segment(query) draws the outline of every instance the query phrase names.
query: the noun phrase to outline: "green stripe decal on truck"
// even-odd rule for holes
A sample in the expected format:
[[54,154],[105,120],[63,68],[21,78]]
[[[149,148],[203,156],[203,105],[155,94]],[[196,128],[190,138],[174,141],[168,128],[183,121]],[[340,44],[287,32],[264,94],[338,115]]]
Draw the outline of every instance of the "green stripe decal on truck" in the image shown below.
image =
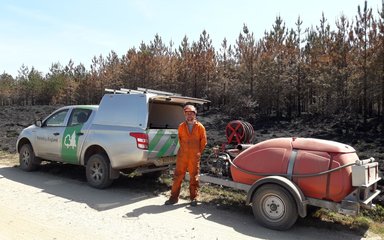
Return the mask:
[[177,130],[164,129],[160,129],[156,130],[152,129],[147,131],[147,133],[149,136],[149,144],[148,148],[149,158],[155,158],[171,156],[175,156],[177,152],[179,146],[178,143],[178,139]]
[[149,153],[151,153],[155,148],[160,141],[162,137],[164,134],[164,130],[158,130],[156,134],[152,140],[150,141],[148,149]]
[[171,146],[173,146],[177,145],[178,141],[178,138],[176,134],[171,134],[171,135],[161,149],[157,154],[157,157],[162,157],[168,150]]

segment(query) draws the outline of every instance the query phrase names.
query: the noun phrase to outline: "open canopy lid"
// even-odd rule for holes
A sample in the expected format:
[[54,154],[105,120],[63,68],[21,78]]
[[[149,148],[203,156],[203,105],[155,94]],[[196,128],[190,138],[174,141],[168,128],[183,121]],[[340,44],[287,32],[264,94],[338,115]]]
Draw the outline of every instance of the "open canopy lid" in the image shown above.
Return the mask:
[[121,90],[107,89],[105,89],[106,92],[110,92],[116,94],[146,94],[150,96],[151,101],[162,102],[168,102],[172,103],[185,105],[186,104],[198,104],[202,105],[211,103],[210,102],[210,101],[205,99],[199,98],[188,97],[175,93],[150,89],[142,88],[137,88],[137,90],[128,89],[124,88],[119,89]]
[[181,96],[163,96],[159,95],[157,96],[151,97],[152,100],[157,101],[163,101],[175,103],[180,104],[186,104],[190,103],[199,104],[201,105],[210,103],[210,101],[205,99],[196,98]]

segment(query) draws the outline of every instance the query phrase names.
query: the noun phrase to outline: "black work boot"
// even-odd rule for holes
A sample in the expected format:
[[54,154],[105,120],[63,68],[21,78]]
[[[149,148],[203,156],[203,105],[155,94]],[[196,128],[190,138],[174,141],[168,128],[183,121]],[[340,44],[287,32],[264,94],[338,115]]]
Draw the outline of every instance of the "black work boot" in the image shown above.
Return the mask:
[[191,200],[190,205],[194,207],[198,206],[197,205],[197,201],[198,200],[195,199]]
[[166,202],[165,200],[165,205],[173,205],[177,203],[178,201],[178,199],[175,199],[172,198],[168,199]]

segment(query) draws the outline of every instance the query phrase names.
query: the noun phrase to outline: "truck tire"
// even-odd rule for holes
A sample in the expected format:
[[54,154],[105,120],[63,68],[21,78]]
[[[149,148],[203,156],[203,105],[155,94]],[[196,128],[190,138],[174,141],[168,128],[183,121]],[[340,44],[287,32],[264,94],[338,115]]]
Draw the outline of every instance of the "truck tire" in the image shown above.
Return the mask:
[[28,171],[33,171],[37,169],[39,165],[39,162],[37,158],[36,157],[31,145],[29,144],[23,144],[20,150],[19,156],[19,160],[20,168],[25,171],[30,172]]
[[262,186],[257,190],[253,196],[252,203],[252,208],[254,216],[257,222],[261,225],[268,228],[278,230],[286,230],[292,227],[292,226],[296,221],[298,217],[298,213],[296,205],[294,200],[288,191],[282,187],[278,185],[274,184],[267,184]]
[[108,158],[105,154],[102,154],[98,153],[100,154],[95,154],[91,156],[87,162],[86,167],[86,177],[88,182],[92,187],[100,189],[103,189],[111,185],[113,181],[110,177],[110,171],[109,173],[110,164]]

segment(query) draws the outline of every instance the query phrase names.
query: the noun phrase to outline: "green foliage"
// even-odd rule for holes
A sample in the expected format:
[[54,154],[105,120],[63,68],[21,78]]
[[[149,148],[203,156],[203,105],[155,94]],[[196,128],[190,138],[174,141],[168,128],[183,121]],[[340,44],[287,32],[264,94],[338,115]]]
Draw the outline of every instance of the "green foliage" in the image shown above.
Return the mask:
[[363,211],[363,215],[368,217],[374,221],[380,223],[384,223],[384,207],[380,205],[377,204],[375,208],[371,210],[365,210]]
[[[314,219],[318,219],[322,221],[315,224],[320,225],[326,225],[327,222],[332,224],[325,227],[330,227],[340,229],[344,229],[351,230],[358,233],[363,236],[365,236],[368,230],[382,237],[384,236],[384,222],[377,220],[384,218],[384,214],[382,211],[383,208],[380,206],[374,210],[366,210],[362,212],[364,213],[354,217],[352,216],[348,216],[337,213],[333,211],[321,208],[312,213],[311,218]],[[372,215],[373,212],[376,212],[377,209],[380,209],[376,216]]]

